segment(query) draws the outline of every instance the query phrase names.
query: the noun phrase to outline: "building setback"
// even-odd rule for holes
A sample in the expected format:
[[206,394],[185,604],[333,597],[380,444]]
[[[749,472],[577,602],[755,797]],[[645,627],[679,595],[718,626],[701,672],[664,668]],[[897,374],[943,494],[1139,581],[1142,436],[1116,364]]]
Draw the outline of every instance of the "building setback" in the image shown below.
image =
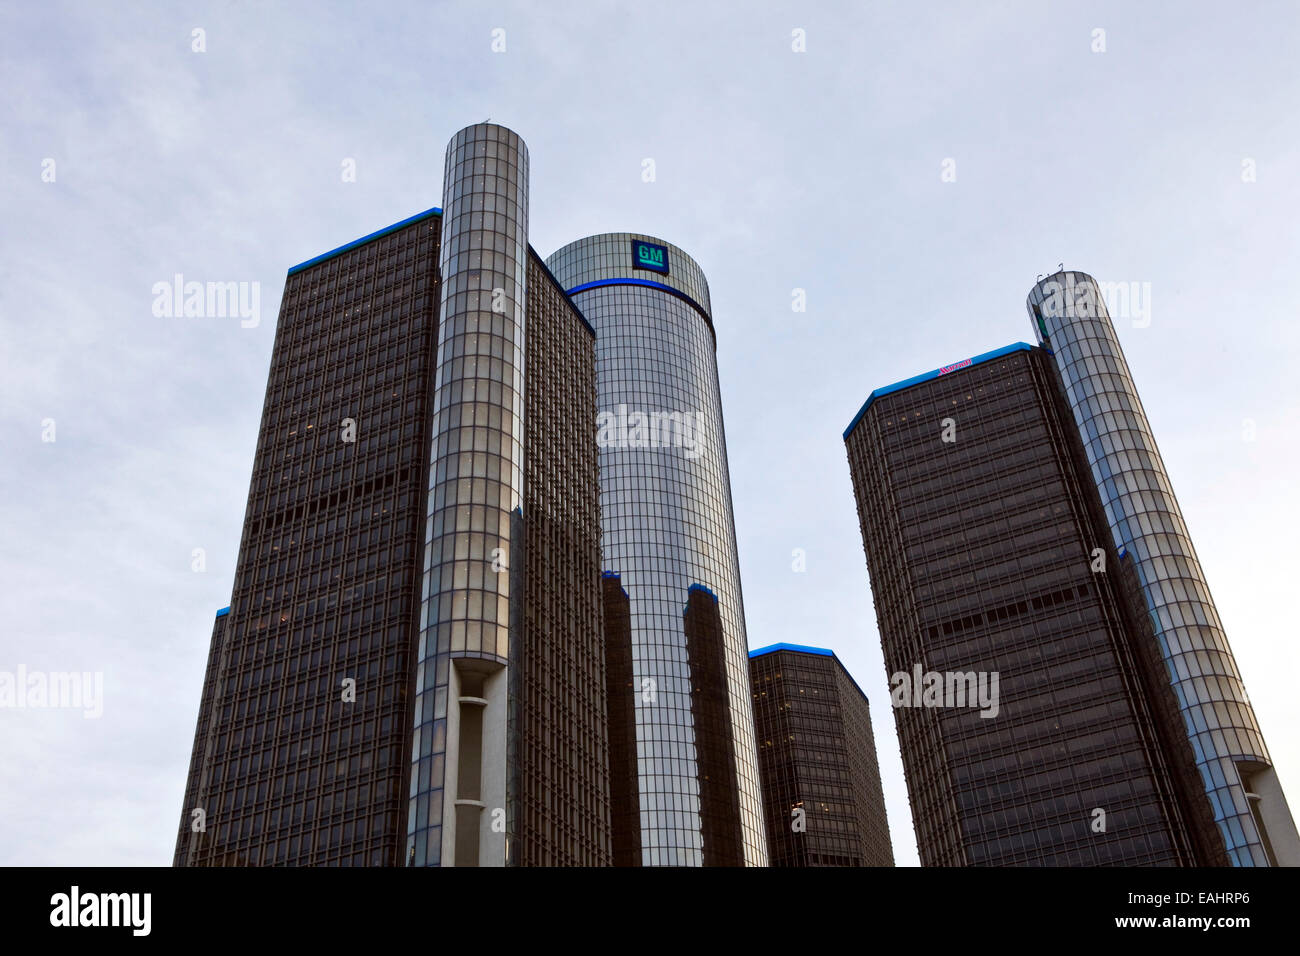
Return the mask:
[[[611,694],[607,710],[625,717],[612,720],[612,774],[625,798],[612,806],[616,860],[629,865],[765,865],[767,852],[754,737],[743,607],[708,285],[700,266],[679,247],[642,233],[607,233],[569,243],[547,259],[549,267],[596,330],[602,541],[609,663]],[[633,697],[630,719],[622,695]],[[635,789],[625,786],[635,772]]]
[[514,132],[483,123],[457,133],[448,149],[445,210],[433,209],[294,267],[286,278],[231,601],[214,626],[175,857],[176,865],[605,865],[611,858],[596,448],[589,437],[596,412],[594,331],[527,243],[527,150]]
[[771,865],[789,867],[830,866],[890,866],[894,863],[867,699],[837,657],[830,650],[789,644],[779,644],[750,652],[749,658],[759,759]]
[[1227,861],[1221,844],[1215,844],[1210,803],[1188,781],[1194,755],[1171,731],[1172,696],[1128,607],[1088,472],[1080,467],[1078,440],[1058,393],[1050,354],[1019,343],[875,391],[844,433],[920,853],[924,865],[1203,865]]

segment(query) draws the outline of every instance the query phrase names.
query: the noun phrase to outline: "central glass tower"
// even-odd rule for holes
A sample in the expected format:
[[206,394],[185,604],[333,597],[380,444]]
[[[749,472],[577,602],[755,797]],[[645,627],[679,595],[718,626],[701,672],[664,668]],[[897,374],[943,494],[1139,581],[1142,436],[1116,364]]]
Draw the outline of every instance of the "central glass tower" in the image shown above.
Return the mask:
[[596,331],[598,422],[607,649],[611,661],[610,712],[615,714],[632,700],[623,740],[611,732],[611,780],[628,780],[623,796],[611,786],[615,862],[624,865],[766,865],[767,854],[754,736],[744,618],[708,284],[698,264],[678,247],[643,234],[609,233],[581,239],[556,251],[546,263]]

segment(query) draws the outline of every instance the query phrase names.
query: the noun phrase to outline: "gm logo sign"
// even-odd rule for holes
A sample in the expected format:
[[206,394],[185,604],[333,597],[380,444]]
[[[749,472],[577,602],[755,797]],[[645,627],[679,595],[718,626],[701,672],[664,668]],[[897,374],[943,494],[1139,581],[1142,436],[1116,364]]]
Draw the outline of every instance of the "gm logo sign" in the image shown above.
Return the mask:
[[668,262],[668,251],[665,246],[639,240],[632,240],[632,250],[633,268],[654,271],[665,275],[669,273]]

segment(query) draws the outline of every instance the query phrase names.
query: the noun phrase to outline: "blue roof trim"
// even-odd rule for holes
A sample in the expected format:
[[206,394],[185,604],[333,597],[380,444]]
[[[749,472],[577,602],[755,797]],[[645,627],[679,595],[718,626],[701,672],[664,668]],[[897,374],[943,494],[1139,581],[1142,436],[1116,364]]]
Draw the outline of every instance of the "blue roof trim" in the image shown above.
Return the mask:
[[289,268],[287,275],[292,275],[326,260],[428,218],[442,215],[442,208],[434,207],[355,240]]
[[1031,351],[1033,347],[1023,342],[1017,342],[1010,345],[946,366],[873,390],[844,432],[842,437],[846,440],[865,414],[872,403],[878,398],[939,377],[945,374],[993,360],[1018,351]]
[[779,643],[749,651],[748,657],[753,658],[780,651],[789,651],[813,654],[823,656],[835,656],[833,651],[823,648],[787,643]]
[[618,582],[620,590],[624,597],[630,600],[630,596],[625,588],[621,587],[621,573],[616,571],[606,570],[602,572],[602,580],[612,580]]
[[571,296],[594,288],[617,285],[634,285],[652,288],[666,292],[684,301],[695,309],[703,318],[716,339],[711,316],[697,301],[687,294],[671,286],[651,280],[628,278],[597,280],[579,285],[565,291]]
[[715,592],[706,586],[698,583],[692,583],[688,589],[688,593],[694,591],[702,592],[717,602],[718,598]]
[[217,611],[215,616],[218,618],[225,616],[229,614],[231,609],[229,605]]

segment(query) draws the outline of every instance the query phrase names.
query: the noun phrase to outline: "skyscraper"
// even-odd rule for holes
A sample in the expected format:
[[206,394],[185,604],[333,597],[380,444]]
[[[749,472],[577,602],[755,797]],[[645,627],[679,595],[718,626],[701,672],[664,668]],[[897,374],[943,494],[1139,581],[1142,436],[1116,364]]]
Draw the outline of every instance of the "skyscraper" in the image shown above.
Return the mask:
[[1170,682],[1177,694],[1185,736],[1196,752],[1196,765],[1229,858],[1236,866],[1300,865],[1300,839],[1266,747],[1101,292],[1091,275],[1063,270],[1036,283],[1026,302],[1040,344],[1049,356],[1082,444],[1086,470],[1099,495],[1113,546],[1131,566],[1142,616],[1152,627]]
[[448,147],[444,204],[289,269],[283,296],[231,603],[214,627],[175,859],[177,865],[401,865],[606,864],[610,859],[605,663],[600,570],[594,331],[527,243],[527,150],[516,133],[482,123],[459,132]]
[[791,644],[776,644],[749,653],[759,760],[771,865],[791,867],[844,866],[893,866],[893,857],[867,698],[831,650]]
[[439,210],[434,209],[293,267],[286,277],[230,603],[214,626],[175,857],[177,865],[339,864],[392,865],[401,861],[406,799],[403,785],[410,746],[410,698],[428,463],[428,398],[431,392],[438,294]]
[[616,860],[647,865],[764,865],[767,855],[754,740],[744,619],[708,284],[699,265],[677,246],[643,234],[609,232],[566,245],[546,260],[563,287],[596,330],[599,455],[607,649],[611,678],[610,714],[624,711],[626,693],[633,695],[633,713],[615,724],[625,736],[610,741],[612,780],[636,782],[635,792],[612,808]]
[[1079,468],[1077,441],[1058,395],[1050,354],[1019,342],[874,391],[844,432],[921,860],[924,865],[1184,865],[1226,862],[1221,846],[1215,846],[1210,803],[1188,780],[1193,754],[1170,733],[1168,715],[1176,709],[1156,656],[1144,652],[1139,629],[1126,610],[1115,551],[1107,547],[1089,476]]

